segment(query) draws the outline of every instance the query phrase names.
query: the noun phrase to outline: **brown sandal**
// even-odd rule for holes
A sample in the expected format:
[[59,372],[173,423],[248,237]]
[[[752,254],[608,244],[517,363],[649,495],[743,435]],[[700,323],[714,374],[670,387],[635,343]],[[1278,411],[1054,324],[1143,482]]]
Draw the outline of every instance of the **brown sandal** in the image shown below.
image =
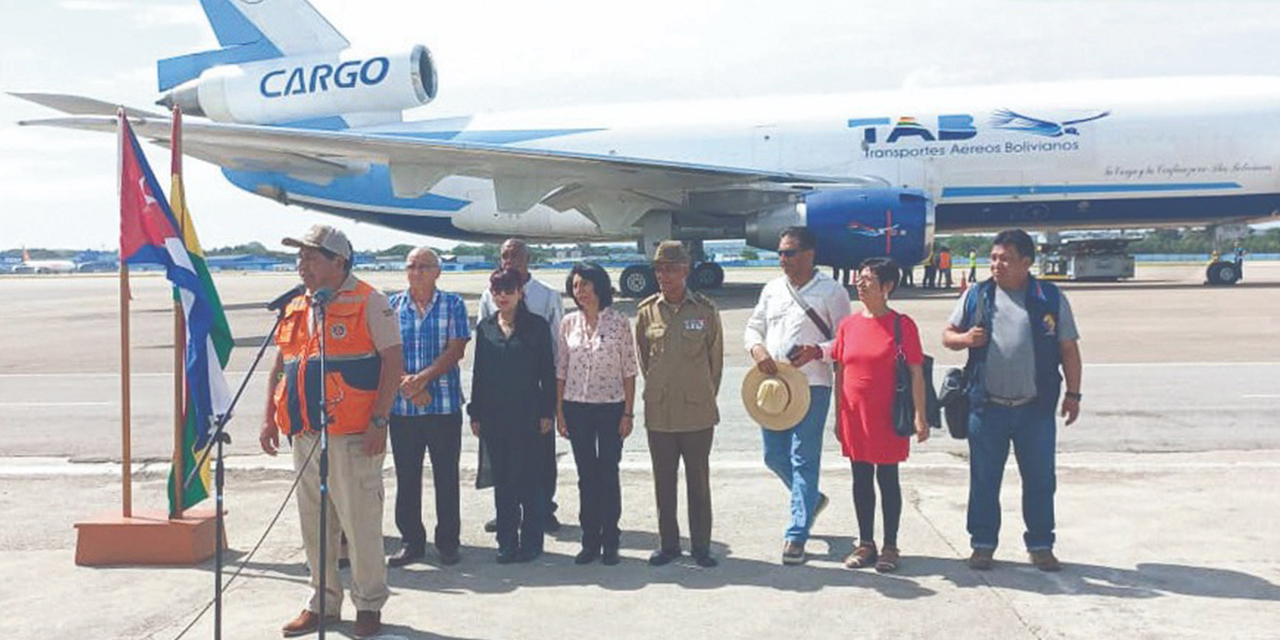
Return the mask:
[[887,546],[883,548],[875,565],[876,571],[880,573],[890,573],[895,571],[898,567],[898,563],[900,560],[899,550],[895,547]]
[[844,567],[851,569],[866,568],[874,565],[877,561],[877,548],[873,542],[862,543],[847,556],[844,561]]

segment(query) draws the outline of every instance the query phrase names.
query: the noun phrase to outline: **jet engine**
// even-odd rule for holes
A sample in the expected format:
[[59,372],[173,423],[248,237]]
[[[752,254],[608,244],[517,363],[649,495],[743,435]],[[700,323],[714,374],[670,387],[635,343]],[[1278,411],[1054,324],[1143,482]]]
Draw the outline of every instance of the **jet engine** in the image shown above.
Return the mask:
[[800,201],[760,213],[747,221],[747,243],[762,249],[775,250],[782,230],[790,226],[807,226],[816,236],[815,257],[817,264],[841,268],[856,268],[861,261],[870,257],[891,257],[901,265],[916,265],[927,256],[933,239],[934,223],[934,205],[921,190],[901,188],[869,188],[861,189],[818,190],[806,194]]
[[279,124],[354,113],[397,112],[428,103],[435,97],[437,88],[435,67],[427,47],[417,45],[409,51],[395,54],[361,54],[350,49],[321,55],[289,57],[235,65],[225,65],[209,68],[198,77],[174,88],[158,102],[166,106],[177,104],[188,114],[205,116],[215,121],[248,124]]

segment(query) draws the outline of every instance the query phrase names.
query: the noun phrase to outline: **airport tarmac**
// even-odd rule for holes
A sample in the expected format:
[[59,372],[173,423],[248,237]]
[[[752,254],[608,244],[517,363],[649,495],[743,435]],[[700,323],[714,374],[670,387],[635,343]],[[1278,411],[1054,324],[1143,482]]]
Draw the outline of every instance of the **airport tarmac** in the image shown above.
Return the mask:
[[[702,570],[689,563],[658,569],[643,564],[657,532],[644,437],[630,438],[624,454],[623,565],[575,567],[577,492],[568,444],[561,442],[560,515],[566,525],[537,566],[495,566],[494,543],[479,525],[492,514],[491,493],[463,489],[463,563],[452,568],[426,564],[390,572],[395,595],[385,610],[386,637],[531,639],[605,633],[619,639],[678,633],[710,638],[813,637],[1152,638],[1275,637],[1280,618],[1280,430],[1280,263],[1249,263],[1240,286],[1205,288],[1200,265],[1140,265],[1135,282],[1064,285],[1080,324],[1085,365],[1083,414],[1078,424],[1059,430],[1059,551],[1068,569],[1054,576],[1027,567],[1019,549],[1018,482],[1012,462],[1006,475],[1004,542],[997,571],[980,575],[965,568],[966,449],[941,433],[914,450],[902,471],[908,506],[902,527],[903,569],[891,577],[841,568],[855,533],[847,463],[827,438],[822,485],[835,503],[816,527],[808,566],[779,566],[780,538],[787,514],[786,493],[759,461],[759,432],[740,407],[739,384],[750,363],[741,346],[741,330],[770,269],[728,270],[729,285],[713,294],[724,315],[727,367],[712,463],[717,569]],[[204,604],[212,584],[211,563],[199,568],[76,568],[72,522],[117,507],[119,500],[119,369],[117,280],[110,276],[8,276],[0,279],[6,304],[0,317],[0,505],[8,516],[0,527],[0,596],[6,637],[172,638]],[[172,325],[169,289],[162,276],[134,276],[132,375],[136,502],[160,509],[171,437]],[[307,591],[296,513],[291,506],[227,596],[226,637],[268,638],[299,609]],[[252,548],[289,488],[288,461],[261,456],[255,442],[266,386],[261,373],[250,383],[231,427],[228,490],[230,544],[236,559]],[[228,380],[237,385],[274,320],[262,304],[297,281],[292,274],[219,273],[215,276],[237,343]],[[964,359],[941,348],[939,335],[955,302],[956,290],[904,290],[893,305],[916,319],[939,371]],[[486,273],[444,273],[440,287],[463,293],[473,314]],[[373,272],[360,275],[386,290],[402,289],[404,273]],[[464,438],[464,483],[472,481],[476,441]],[[554,286],[563,282],[563,270],[535,274]],[[388,507],[384,530],[393,549],[396,533]],[[207,617],[187,637],[209,637]]]

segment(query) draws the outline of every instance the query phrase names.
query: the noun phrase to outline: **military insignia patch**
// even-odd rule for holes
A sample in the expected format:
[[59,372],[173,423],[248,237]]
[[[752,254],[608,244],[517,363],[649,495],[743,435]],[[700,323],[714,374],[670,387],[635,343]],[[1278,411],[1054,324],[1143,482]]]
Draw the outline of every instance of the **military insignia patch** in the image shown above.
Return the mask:
[[339,340],[345,338],[348,332],[344,323],[335,323],[330,326],[330,335],[332,339]]

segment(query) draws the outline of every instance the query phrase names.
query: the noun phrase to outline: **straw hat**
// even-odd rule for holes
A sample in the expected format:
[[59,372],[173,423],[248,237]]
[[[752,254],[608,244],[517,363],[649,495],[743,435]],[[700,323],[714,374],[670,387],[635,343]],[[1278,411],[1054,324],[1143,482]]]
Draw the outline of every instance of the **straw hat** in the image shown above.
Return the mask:
[[743,401],[750,416],[765,429],[780,431],[790,429],[797,425],[808,411],[810,400],[809,383],[804,374],[790,364],[777,362],[777,375],[771,376],[765,374],[755,367],[750,368],[743,381],[742,390]]

